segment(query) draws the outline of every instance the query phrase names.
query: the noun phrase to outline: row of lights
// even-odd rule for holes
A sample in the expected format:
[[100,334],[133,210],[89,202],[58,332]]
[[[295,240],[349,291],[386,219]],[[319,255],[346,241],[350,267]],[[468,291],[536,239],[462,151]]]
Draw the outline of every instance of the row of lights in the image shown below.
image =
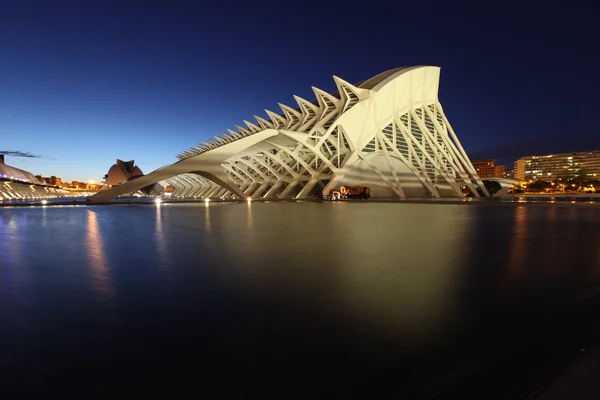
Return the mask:
[[[160,198],[156,198],[154,201],[154,203],[158,206],[160,206],[162,204],[162,200]],[[204,200],[205,204],[208,204],[210,202],[210,198],[205,198]],[[252,198],[250,197],[247,198],[247,202],[249,205],[252,201]]]

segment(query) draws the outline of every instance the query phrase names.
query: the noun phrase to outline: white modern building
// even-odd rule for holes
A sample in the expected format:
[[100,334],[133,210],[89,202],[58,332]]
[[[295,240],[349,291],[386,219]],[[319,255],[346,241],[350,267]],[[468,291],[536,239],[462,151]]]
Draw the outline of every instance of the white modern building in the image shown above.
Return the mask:
[[255,122],[244,121],[244,126],[238,126],[178,155],[178,162],[90,197],[89,202],[104,202],[157,182],[175,187],[172,196],[218,198],[234,197],[245,198],[303,198],[319,192],[326,194],[342,185],[370,186],[372,197],[396,198],[462,196],[461,186],[466,186],[476,195],[489,195],[448,120],[438,99],[440,68],[432,66],[418,66],[389,70],[358,84],[352,84],[333,76],[339,93],[331,94],[314,87],[315,102],[294,96],[298,107],[279,104],[282,112],[266,111],[266,117],[254,116]]

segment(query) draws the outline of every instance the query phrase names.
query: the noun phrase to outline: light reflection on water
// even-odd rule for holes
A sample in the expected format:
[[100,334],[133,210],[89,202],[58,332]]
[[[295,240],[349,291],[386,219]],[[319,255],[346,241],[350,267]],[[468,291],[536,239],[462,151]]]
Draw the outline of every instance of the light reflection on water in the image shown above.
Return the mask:
[[[101,365],[137,366],[139,373],[132,378],[141,384],[150,379],[176,379],[163,377],[168,365],[182,375],[198,371],[175,367],[191,361],[217,365],[225,356],[229,361],[229,377],[259,391],[260,376],[271,376],[280,385],[290,384],[290,376],[302,376],[304,389],[324,375],[332,377],[325,387],[337,394],[343,388],[385,387],[387,380],[426,392],[449,379],[447,375],[492,360],[501,351],[489,345],[502,337],[515,349],[532,345],[519,332],[560,318],[557,310],[587,291],[598,287],[600,278],[600,211],[596,205],[450,204],[250,203],[219,204],[28,208],[0,209],[0,338],[3,344],[3,363],[21,374],[34,363],[47,361],[54,369],[37,371],[49,380],[61,371],[117,379],[110,368],[88,367],[79,372],[72,360],[91,359]],[[52,358],[59,347],[65,360]],[[215,365],[215,383],[220,376]],[[160,354],[147,349],[161,348]]]
[[163,227],[164,224],[168,223],[167,221],[163,221],[163,207],[160,203],[155,206],[155,233],[154,237],[156,244],[157,258],[158,256],[159,266],[162,271],[166,273],[171,269],[171,262],[169,253],[167,239]]
[[87,238],[86,242],[88,255],[88,264],[90,272],[90,281],[96,300],[104,306],[110,307],[110,303],[114,300],[114,290],[110,273],[110,267],[107,260],[106,251],[100,231],[97,214],[96,210],[87,209]]
[[527,219],[528,207],[524,206],[517,206],[514,213],[513,224],[513,230],[511,234],[511,243],[508,249],[509,258],[508,260],[507,267],[509,268],[508,279],[513,280],[518,280],[523,273],[526,253],[528,244],[527,237],[528,220]]

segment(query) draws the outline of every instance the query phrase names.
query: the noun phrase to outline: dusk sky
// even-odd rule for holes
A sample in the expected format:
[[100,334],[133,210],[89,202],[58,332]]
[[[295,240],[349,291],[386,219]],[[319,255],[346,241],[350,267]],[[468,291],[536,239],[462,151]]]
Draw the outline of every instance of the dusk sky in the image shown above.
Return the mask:
[[134,160],[145,173],[176,161],[175,154],[256,116],[266,117],[265,108],[279,113],[278,102],[297,107],[293,94],[313,100],[312,86],[335,92],[334,74],[349,82],[357,82],[394,67],[417,65],[441,66],[440,100],[461,141],[473,160],[479,154],[505,160],[542,151],[564,152],[600,149],[600,129],[598,125],[598,80],[600,27],[593,7],[561,8],[554,2],[466,2],[363,1],[359,2],[309,1],[281,2],[75,1],[25,1],[3,2],[0,12],[0,152],[28,153],[39,157],[7,155],[6,163],[36,174],[61,176],[64,180],[99,181],[116,159]]

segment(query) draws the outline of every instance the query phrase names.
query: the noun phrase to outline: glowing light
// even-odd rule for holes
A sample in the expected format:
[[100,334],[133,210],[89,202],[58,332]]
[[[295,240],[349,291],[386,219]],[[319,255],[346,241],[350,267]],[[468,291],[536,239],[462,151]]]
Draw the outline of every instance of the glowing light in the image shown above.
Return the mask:
[[250,198],[249,196],[247,199],[248,202],[251,202],[252,200],[251,196]]
[[154,201],[156,205],[160,205],[161,203],[162,202],[160,198],[156,198],[158,199],[154,199],[156,200]]
[[48,203],[47,200],[42,200],[41,204],[42,203],[44,205],[46,205]]

